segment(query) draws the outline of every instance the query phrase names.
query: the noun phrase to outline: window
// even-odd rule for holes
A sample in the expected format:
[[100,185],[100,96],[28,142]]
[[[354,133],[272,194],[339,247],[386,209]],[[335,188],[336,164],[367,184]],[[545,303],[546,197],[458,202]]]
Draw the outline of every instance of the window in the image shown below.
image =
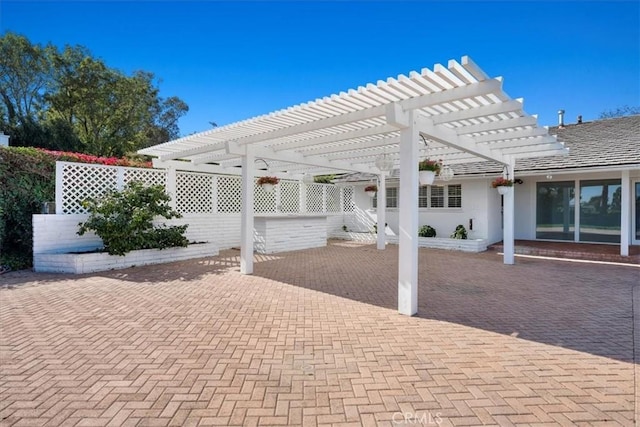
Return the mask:
[[442,208],[445,206],[444,202],[445,196],[444,187],[439,187],[431,186],[430,188],[431,192],[430,197],[430,208]]
[[461,185],[449,185],[447,188],[448,195],[447,196],[447,207],[452,208],[462,208],[462,189]]
[[419,189],[419,205],[418,203],[419,208],[427,208],[428,206],[429,194],[429,186],[421,186]]
[[[419,187],[418,198],[418,208],[462,208],[462,187],[459,185],[437,186],[423,186]],[[398,187],[388,187],[386,190],[387,208],[398,208]],[[373,200],[373,208],[377,207],[377,194]]]
[[[386,187],[386,208],[398,208],[398,187]],[[377,192],[373,200],[373,207],[376,208],[377,206]]]

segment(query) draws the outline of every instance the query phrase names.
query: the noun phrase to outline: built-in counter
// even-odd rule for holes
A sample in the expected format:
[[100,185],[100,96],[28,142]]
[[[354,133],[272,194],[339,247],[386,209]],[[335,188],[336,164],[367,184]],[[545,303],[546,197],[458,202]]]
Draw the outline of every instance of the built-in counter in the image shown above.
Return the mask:
[[254,215],[254,250],[259,253],[266,254],[326,246],[327,244],[327,217],[323,215],[313,215],[298,214],[294,215]]

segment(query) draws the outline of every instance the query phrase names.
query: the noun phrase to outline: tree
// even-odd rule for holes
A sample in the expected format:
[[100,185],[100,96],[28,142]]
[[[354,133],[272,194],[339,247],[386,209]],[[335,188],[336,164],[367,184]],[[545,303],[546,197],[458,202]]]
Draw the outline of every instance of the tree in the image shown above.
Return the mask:
[[614,110],[610,110],[601,112],[599,118],[602,119],[620,117],[640,114],[640,106],[634,106],[624,105],[626,106],[619,107]]
[[62,50],[50,45],[44,47],[32,44],[23,36],[7,33],[0,40],[0,124],[11,136],[12,145],[26,145],[63,150],[77,150],[101,156],[120,156],[144,147],[179,137],[178,119],[188,111],[188,106],[177,97],[161,98],[153,73],[138,71],[129,76],[107,66],[102,60],[94,58],[86,48],[81,46],[67,46]]
[[48,58],[48,52],[53,48],[32,45],[26,37],[9,32],[0,39],[0,97],[4,107],[3,111],[5,124],[13,126],[22,124],[28,120],[36,121],[37,113],[43,108],[43,97],[46,89],[51,79],[51,64]]

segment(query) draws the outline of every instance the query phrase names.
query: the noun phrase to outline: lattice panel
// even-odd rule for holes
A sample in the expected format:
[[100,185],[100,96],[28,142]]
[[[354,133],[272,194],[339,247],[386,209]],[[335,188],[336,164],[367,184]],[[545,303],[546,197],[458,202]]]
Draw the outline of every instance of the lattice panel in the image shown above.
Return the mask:
[[306,199],[308,212],[324,212],[323,203],[323,184],[312,184],[307,186],[307,195]]
[[343,195],[343,199],[344,207],[343,205],[344,212],[354,212],[355,210],[354,192],[354,188],[352,187],[345,187],[342,189]]
[[138,168],[124,168],[124,183],[127,183],[131,181],[139,181],[144,183],[148,185],[161,185],[164,187],[166,184],[166,170]]
[[255,180],[254,183],[254,212],[259,213],[276,213],[276,195],[279,190],[280,183],[273,188],[271,192],[266,192],[262,186],[255,185]]
[[98,165],[92,165],[77,163],[62,163],[62,213],[67,214],[87,213],[87,212],[82,206],[82,202],[87,199],[101,196],[109,190],[114,190],[117,188],[118,174],[117,168],[113,167]]
[[214,175],[209,174],[186,172],[176,172],[176,210],[181,213],[214,213],[213,196]]
[[341,212],[340,199],[340,188],[333,185],[328,185],[330,186],[326,186],[326,206],[327,212]]
[[218,187],[218,202],[217,211],[221,213],[240,213],[242,204],[241,177],[233,176],[221,176],[223,175],[217,177]]
[[300,212],[300,183],[296,181],[280,181],[280,211],[287,213],[296,213]]

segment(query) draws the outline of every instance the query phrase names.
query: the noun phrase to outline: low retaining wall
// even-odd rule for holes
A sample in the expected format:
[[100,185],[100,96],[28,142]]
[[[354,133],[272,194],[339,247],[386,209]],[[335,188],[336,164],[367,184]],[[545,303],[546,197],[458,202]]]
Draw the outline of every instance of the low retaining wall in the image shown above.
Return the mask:
[[[466,252],[471,252],[475,253],[482,252],[487,250],[487,241],[483,239],[463,239],[441,238],[434,237],[432,238],[418,237],[418,247],[461,251]],[[387,236],[387,243],[398,244],[398,236]]]
[[156,249],[139,250],[130,252],[123,256],[111,255],[105,252],[82,253],[78,254],[66,253],[44,253],[34,254],[34,271],[39,272],[68,273],[79,274],[127,268],[135,266],[158,264],[219,255],[219,250],[216,244],[209,243],[193,244],[186,247],[169,248],[160,250]]

